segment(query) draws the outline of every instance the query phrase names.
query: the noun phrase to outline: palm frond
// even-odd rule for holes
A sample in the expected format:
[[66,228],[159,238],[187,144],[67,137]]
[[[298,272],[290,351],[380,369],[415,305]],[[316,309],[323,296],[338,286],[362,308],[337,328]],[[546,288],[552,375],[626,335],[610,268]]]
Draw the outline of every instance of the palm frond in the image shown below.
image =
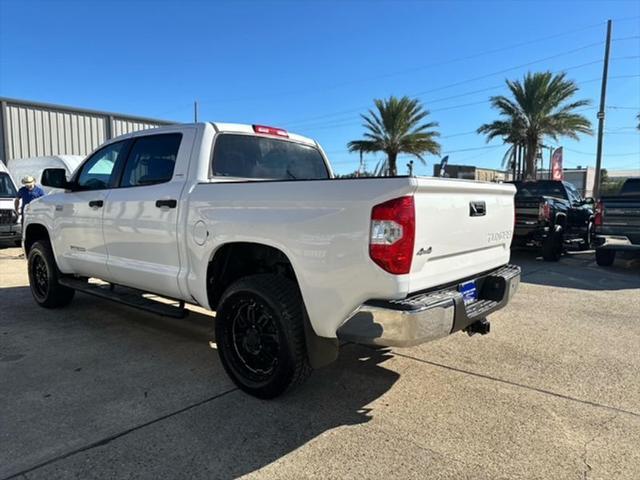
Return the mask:
[[[500,137],[505,144],[517,145],[515,144],[527,145],[527,174],[532,175],[535,168],[535,160],[539,147],[545,136],[557,140],[564,136],[577,140],[580,134],[592,134],[591,123],[586,117],[575,112],[576,109],[589,105],[589,100],[569,101],[578,91],[578,84],[566,78],[566,73],[553,74],[548,72],[527,73],[522,80],[505,80],[511,97],[501,95],[490,97],[491,106],[498,111],[500,119],[480,126],[477,132],[486,136],[487,142]],[[511,154],[511,147],[505,155],[505,160]]]
[[396,161],[398,154],[404,153],[412,155],[424,163],[424,154],[430,154],[439,155],[441,147],[435,139],[439,136],[439,132],[435,129],[439,126],[437,122],[425,121],[430,114],[417,99],[412,99],[406,96],[399,98],[392,96],[386,99],[374,99],[375,109],[371,109],[365,114],[361,115],[364,130],[363,139],[351,141],[347,145],[349,151],[367,153],[384,152],[387,156],[385,163],[376,168],[376,172],[388,170],[392,176],[397,172]]

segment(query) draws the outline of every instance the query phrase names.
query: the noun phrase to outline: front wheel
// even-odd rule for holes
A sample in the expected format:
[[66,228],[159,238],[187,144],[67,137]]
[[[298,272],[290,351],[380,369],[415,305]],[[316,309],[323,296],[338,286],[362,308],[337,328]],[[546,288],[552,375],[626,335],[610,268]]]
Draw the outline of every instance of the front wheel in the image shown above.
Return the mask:
[[590,221],[587,226],[587,229],[581,245],[581,250],[589,250],[593,248],[593,241],[594,235],[593,222]]
[[599,266],[611,266],[615,260],[616,252],[613,250],[596,249],[596,261]]
[[74,296],[75,291],[59,283],[59,273],[50,243],[47,241],[39,241],[34,244],[30,250],[28,256],[28,274],[32,295],[38,305],[47,308],[57,308],[65,306],[70,303]]
[[293,386],[301,383],[308,377],[312,370],[309,364],[305,345],[302,298],[295,284],[280,275],[254,275],[236,281],[225,292],[220,301],[215,324],[217,346],[221,361],[227,373],[239,388],[256,397],[266,399],[274,398]]

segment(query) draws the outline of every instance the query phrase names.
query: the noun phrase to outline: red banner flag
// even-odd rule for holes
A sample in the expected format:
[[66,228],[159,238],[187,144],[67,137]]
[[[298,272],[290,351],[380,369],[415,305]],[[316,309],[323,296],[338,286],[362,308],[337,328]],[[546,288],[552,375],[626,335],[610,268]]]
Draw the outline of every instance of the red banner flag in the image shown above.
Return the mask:
[[553,153],[551,161],[552,180],[564,180],[563,163],[563,151],[562,147],[558,147]]

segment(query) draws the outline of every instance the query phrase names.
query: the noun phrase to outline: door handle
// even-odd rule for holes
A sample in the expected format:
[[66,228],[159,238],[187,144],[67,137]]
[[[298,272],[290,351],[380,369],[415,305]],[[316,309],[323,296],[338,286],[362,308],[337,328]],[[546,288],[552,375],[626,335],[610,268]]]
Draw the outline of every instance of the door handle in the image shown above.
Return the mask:
[[177,200],[173,199],[165,199],[161,200],[157,200],[155,204],[158,208],[166,207],[171,208],[176,208],[177,204]]
[[104,202],[102,201],[104,200],[91,200],[93,201],[89,201],[89,206],[93,208],[94,207],[99,208],[103,207]]

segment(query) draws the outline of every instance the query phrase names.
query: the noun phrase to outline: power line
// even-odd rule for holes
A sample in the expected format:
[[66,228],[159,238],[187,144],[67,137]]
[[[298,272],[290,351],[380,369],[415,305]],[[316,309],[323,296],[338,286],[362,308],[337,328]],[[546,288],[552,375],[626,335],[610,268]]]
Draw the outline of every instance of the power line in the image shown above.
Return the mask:
[[[307,120],[301,120],[293,122],[280,122],[290,128],[312,128],[308,124],[313,124],[326,125],[326,122],[314,122],[314,120],[343,115],[358,112],[370,108],[370,105],[357,108],[330,113],[307,118]],[[430,104],[474,94],[497,89],[504,88],[504,84],[500,84],[460,94],[453,95],[423,101],[427,104]],[[424,93],[431,92],[486,78],[500,74],[506,71],[522,68],[521,65],[514,67],[460,82],[440,87],[417,94],[409,95],[413,97],[421,97]],[[579,64],[557,70],[554,73],[564,72],[596,64],[602,63],[603,59],[599,59]],[[523,65],[527,65],[540,62],[552,58],[574,52],[576,50],[581,50],[587,47],[580,47],[580,48],[528,63]],[[622,60],[640,58],[640,55],[628,56],[614,57],[610,60]],[[599,81],[600,77],[580,82],[581,83],[586,83],[594,81]],[[629,78],[634,76],[626,76],[610,77],[610,79],[621,78]],[[589,45],[596,45],[603,44],[604,42]],[[436,109],[429,112],[439,111]],[[333,121],[340,121],[338,119]]]
[[[361,120],[358,120],[351,115],[346,118],[295,126],[293,125],[287,125],[288,128],[307,130],[322,130],[346,127],[351,126],[361,125]],[[449,110],[488,103],[487,98],[479,101],[453,105],[436,109],[429,110],[430,113]],[[623,78],[640,77],[640,75],[623,75],[609,77],[609,80]],[[588,80],[577,81],[578,85],[597,81],[600,81],[600,78],[586,79]],[[586,111],[595,109],[595,107],[587,107],[576,111]],[[567,68],[566,70],[586,65],[585,63],[577,66]],[[499,88],[503,88],[505,86],[500,84]],[[596,62],[588,62],[590,64]],[[602,60],[597,61],[602,63]],[[460,96],[464,96],[464,94],[459,95]]]
[[[609,154],[604,155],[607,157],[614,157],[635,156],[640,156],[640,151],[636,152]],[[592,152],[587,152],[576,150],[570,148],[564,147],[564,149],[573,153],[574,153],[591,156],[595,154]]]
[[502,52],[544,41],[562,37],[604,25],[604,21],[599,23],[593,24],[535,39],[510,45],[484,51],[469,55],[402,70],[384,73],[380,75],[346,81],[318,88],[301,89],[293,91],[280,92],[265,96],[244,97],[232,99],[210,99],[201,101],[201,103],[226,103],[249,100],[254,100],[264,98],[274,98],[284,96],[309,92],[329,90],[352,84],[359,84],[364,82],[413,73],[430,68],[443,66],[463,61],[470,60],[484,56]]
[[[439,91],[493,76],[502,74],[510,71],[528,66],[555,58],[574,53],[596,46],[602,45],[605,42],[599,41],[553,55],[505,69],[503,69],[476,77],[445,85],[432,89],[414,93],[410,96],[419,96],[437,91]],[[292,125],[304,123],[310,120],[320,119],[349,113],[358,112],[369,107],[368,105],[326,114],[309,117],[305,119],[285,122],[280,122],[285,125]]]

